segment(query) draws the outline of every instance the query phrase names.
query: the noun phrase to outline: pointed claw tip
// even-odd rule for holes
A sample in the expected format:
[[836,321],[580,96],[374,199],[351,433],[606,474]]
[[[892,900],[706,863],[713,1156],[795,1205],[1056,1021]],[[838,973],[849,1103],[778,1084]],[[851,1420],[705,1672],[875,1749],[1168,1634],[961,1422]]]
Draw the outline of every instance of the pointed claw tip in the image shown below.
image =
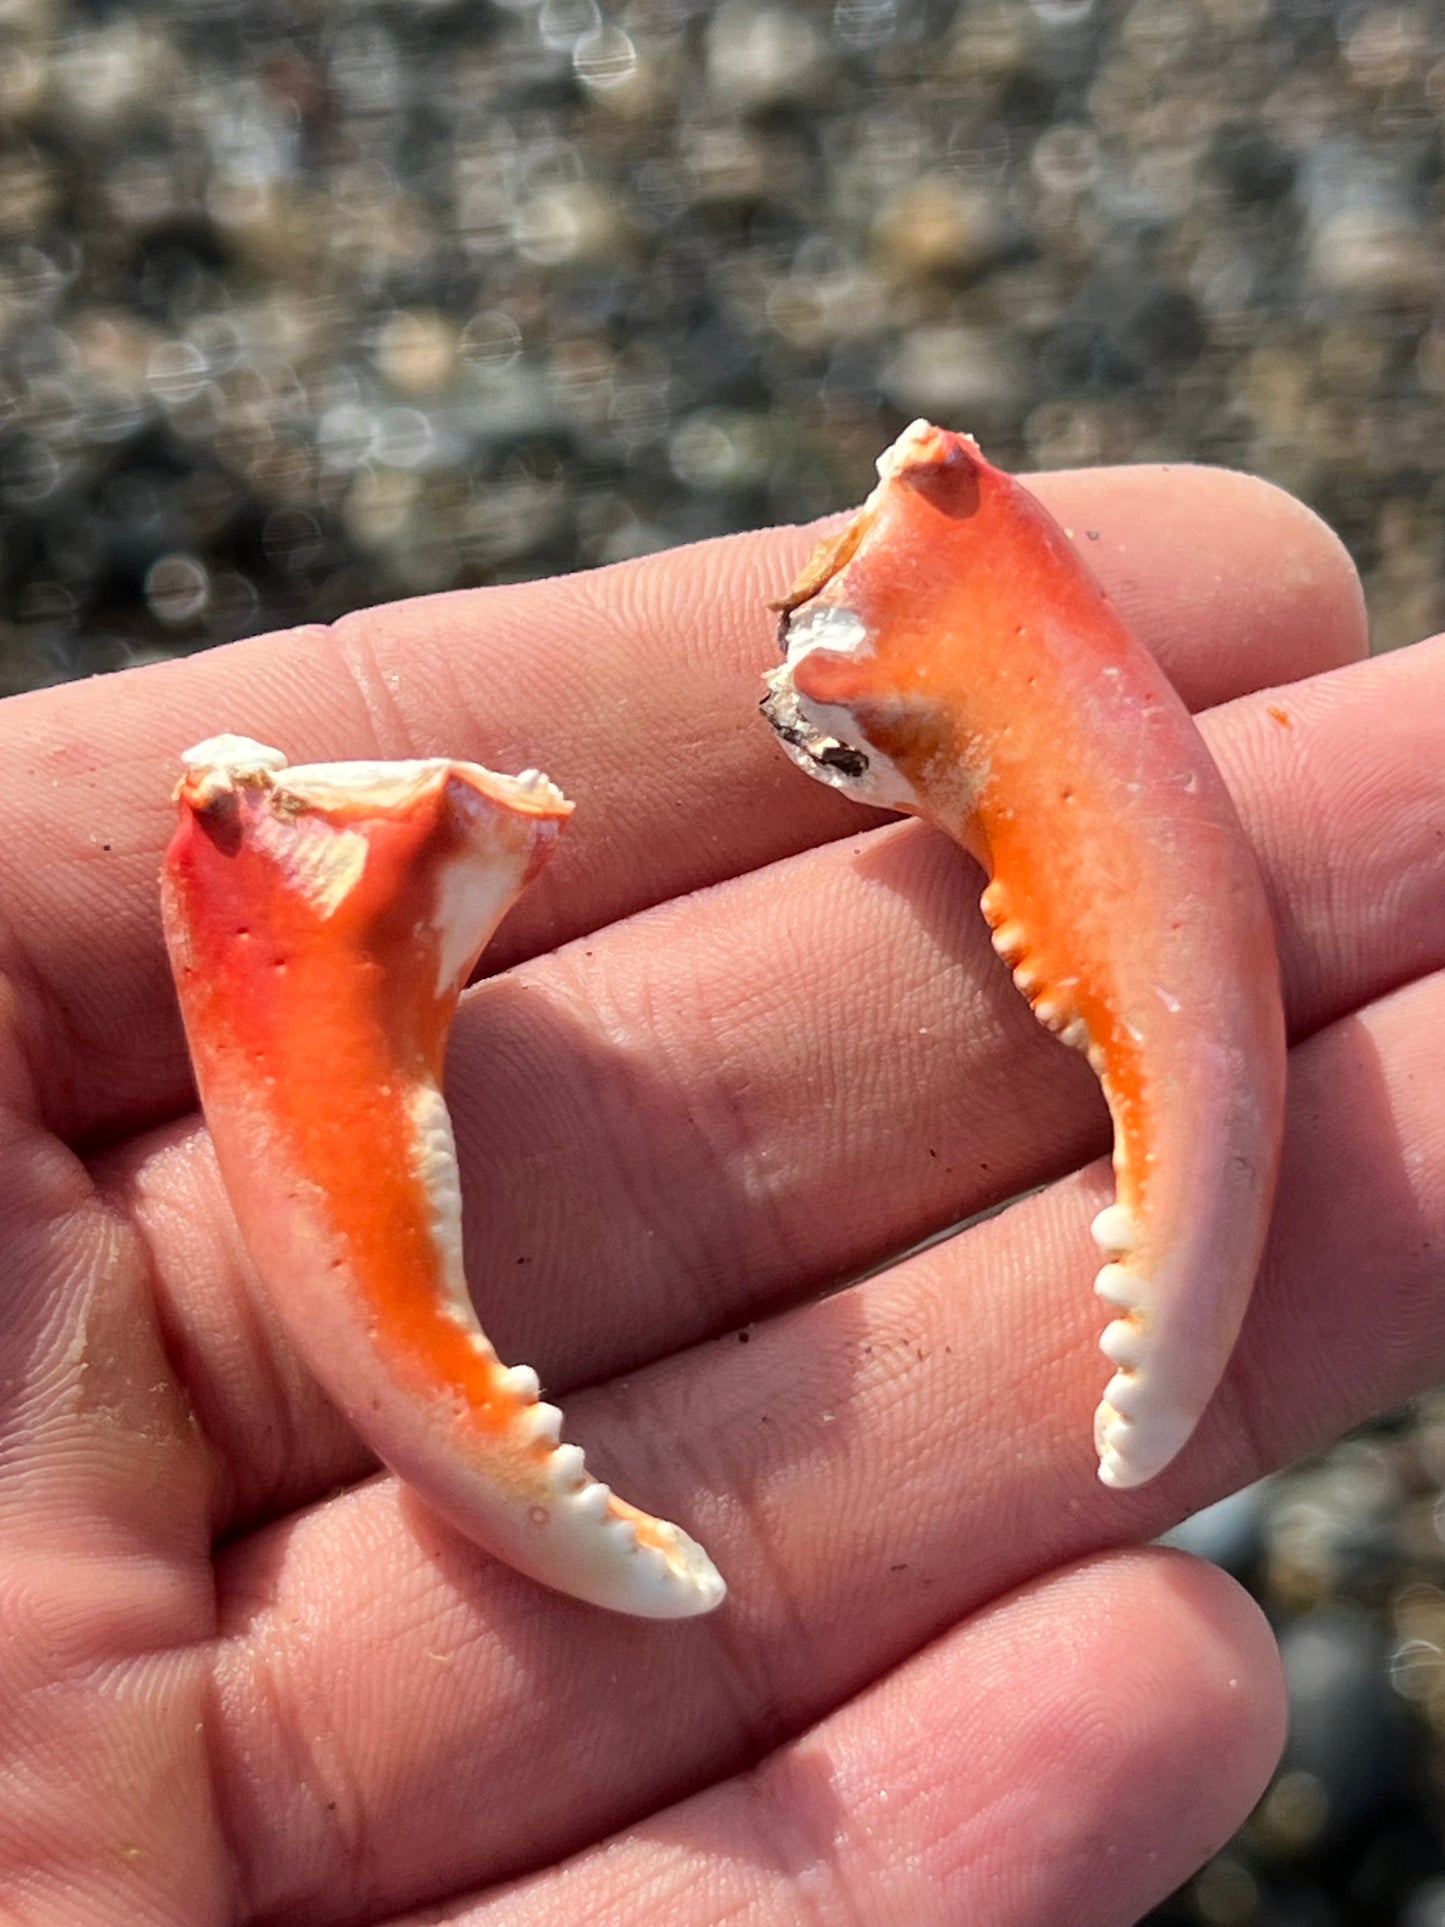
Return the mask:
[[1100,1459],[1097,1470],[1098,1480],[1108,1488],[1118,1490],[1128,1489],[1132,1482],[1127,1473],[1127,1469],[1116,1453],[1108,1452]]
[[696,1601],[695,1614],[699,1616],[716,1610],[726,1600],[728,1588],[725,1581],[707,1556],[702,1553],[700,1565],[691,1573],[693,1591]]
[[197,775],[219,770],[240,774],[256,771],[275,772],[287,768],[287,757],[283,751],[243,736],[224,733],[206,739],[181,753],[180,760],[187,775]]
[[[1151,1482],[1170,1465],[1190,1436],[1192,1425],[1181,1420],[1176,1413],[1148,1409],[1146,1388],[1142,1388],[1132,1413],[1113,1402],[1121,1381],[1115,1377],[1095,1413],[1095,1443],[1099,1458],[1099,1477],[1103,1483],[1117,1489],[1130,1489]],[[1142,1384],[1136,1377],[1125,1381],[1126,1386]]]
[[975,438],[967,433],[943,429],[921,418],[911,423],[877,461],[880,491],[893,484],[918,487],[969,512],[977,505],[980,474],[993,471],[982,455]]
[[1138,1468],[1118,1449],[1110,1447],[1101,1455],[1098,1468],[1100,1482],[1112,1489],[1121,1491],[1134,1489],[1150,1481],[1155,1475],[1155,1470]]
[[913,420],[878,458],[876,469],[881,480],[887,481],[898,477],[914,466],[937,461],[945,454],[950,443],[962,439],[972,439],[953,435],[921,417]]
[[284,752],[239,735],[222,734],[206,739],[181,753],[182,776],[172,798],[196,811],[205,811],[240,786],[266,785],[288,766]]
[[710,1557],[697,1542],[675,1527],[675,1544],[664,1555],[670,1591],[679,1617],[701,1616],[714,1610],[727,1598],[727,1586]]

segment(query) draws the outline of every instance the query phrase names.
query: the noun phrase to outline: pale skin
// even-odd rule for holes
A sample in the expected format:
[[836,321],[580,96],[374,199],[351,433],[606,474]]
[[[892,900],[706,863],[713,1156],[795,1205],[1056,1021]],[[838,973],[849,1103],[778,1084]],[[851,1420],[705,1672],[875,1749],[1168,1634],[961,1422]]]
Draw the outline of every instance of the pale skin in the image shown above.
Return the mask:
[[[790,767],[752,711],[772,645],[764,601],[792,579],[811,534],[752,536],[565,582],[416,604],[2,706],[0,1249],[0,1895],[24,1927],[271,1922],[667,1923],[901,1920],[1011,1927],[1132,1922],[1219,1846],[1263,1787],[1283,1737],[1277,1659],[1256,1608],[1212,1568],[1133,1547],[1200,1505],[1445,1375],[1445,919],[1438,747],[1445,718],[1445,640],[1365,665],[1359,591],[1335,541],[1296,504],[1238,476],[1135,471],[1048,478],[1039,487],[1196,708],[1225,703],[1206,728],[1266,868],[1293,1032],[1290,1127],[1274,1239],[1238,1354],[1196,1441],[1156,1484],[1125,1496],[1099,1487],[1089,1436],[1100,1320],[1088,1223],[1110,1194],[1105,1114],[1087,1067],[1038,1029],[987,946],[975,875],[944,838],[913,823],[882,826]],[[448,755],[547,771],[579,804],[562,849],[507,925],[457,1023],[449,1076],[465,1183],[470,1274],[499,1350],[536,1363],[593,1465],[703,1538],[730,1582],[727,1605],[703,1622],[636,1623],[546,1594],[440,1528],[372,1465],[285,1347],[252,1287],[198,1121],[159,936],[155,884],[179,749],[224,727],[311,757]],[[817,1292],[971,1213],[1043,1184],[1004,1215],[822,1301]]]

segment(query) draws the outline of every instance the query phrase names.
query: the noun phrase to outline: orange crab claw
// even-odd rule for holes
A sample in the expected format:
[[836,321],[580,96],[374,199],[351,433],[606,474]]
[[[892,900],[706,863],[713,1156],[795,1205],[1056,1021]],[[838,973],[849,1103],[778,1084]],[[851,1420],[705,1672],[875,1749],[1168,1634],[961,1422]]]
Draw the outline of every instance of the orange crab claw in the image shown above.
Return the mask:
[[460,1191],[450,1119],[440,1090],[445,1041],[462,986],[494,926],[545,858],[572,805],[537,771],[509,778],[460,761],[287,766],[283,754],[239,737],[217,737],[187,753],[177,796],[181,818],[163,870],[163,922],[205,1114],[240,1228],[279,1318],[320,1381],[383,1461],[464,1534],[508,1564],[559,1591],[623,1612],[667,1619],[708,1611],[725,1590],[707,1555],[679,1529],[634,1510],[589,1475],[529,1367],[503,1367],[477,1321],[463,1279]]
[[1159,1473],[1185,1443],[1218,1383],[1237,1335],[1260,1259],[1273,1197],[1282,1127],[1285,1040],[1273,933],[1260,874],[1220,776],[1181,701],[1035,497],[984,460],[972,440],[917,421],[879,461],[879,485],[843,535],[819,549],[781,606],[784,656],[762,708],[801,767],[863,801],[920,815],[959,839],[991,875],[981,903],[997,949],[1042,1023],[1090,1057],[1113,1117],[1116,1200],[1093,1225],[1107,1259],[1095,1287],[1119,1312],[1100,1340],[1114,1370],[1094,1422],[1101,1477],[1110,1486],[1138,1485]]

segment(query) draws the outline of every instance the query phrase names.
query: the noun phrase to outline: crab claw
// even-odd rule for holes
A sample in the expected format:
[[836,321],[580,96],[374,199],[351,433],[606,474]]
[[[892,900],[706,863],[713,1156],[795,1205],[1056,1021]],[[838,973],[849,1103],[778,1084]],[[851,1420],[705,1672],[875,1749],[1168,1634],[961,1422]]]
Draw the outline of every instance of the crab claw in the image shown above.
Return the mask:
[[972,440],[916,421],[879,460],[879,485],[842,535],[819,549],[781,605],[784,658],[762,707],[790,754],[808,773],[864,801],[922,816],[959,839],[992,876],[981,901],[997,949],[1042,1023],[1089,1056],[1113,1114],[1116,1201],[1093,1226],[1107,1259],[1095,1288],[1117,1311],[1100,1344],[1115,1369],[1095,1418],[1100,1477],[1110,1486],[1138,1485],[1162,1471],[1190,1436],[1226,1365],[1253,1285],[1271,1210],[1282,1130],[1285,1038],[1274,940],[1260,873],[1220,776],[1182,703],[1037,499],[983,458]]
[[560,1441],[561,1413],[541,1399],[534,1371],[502,1365],[476,1319],[463,1276],[460,1191],[451,1122],[440,1090],[444,1045],[460,992],[492,929],[544,860],[572,806],[538,771],[509,778],[463,762],[345,763],[288,768],[281,752],[225,735],[187,752],[163,883],[164,926],[205,1114],[240,1229],[279,1318],[318,1379],[383,1462],[472,1541],[557,1591],[626,1613],[667,1619],[705,1612],[721,1602],[725,1587],[704,1552],[682,1532],[623,1503],[586,1472],[580,1448]]

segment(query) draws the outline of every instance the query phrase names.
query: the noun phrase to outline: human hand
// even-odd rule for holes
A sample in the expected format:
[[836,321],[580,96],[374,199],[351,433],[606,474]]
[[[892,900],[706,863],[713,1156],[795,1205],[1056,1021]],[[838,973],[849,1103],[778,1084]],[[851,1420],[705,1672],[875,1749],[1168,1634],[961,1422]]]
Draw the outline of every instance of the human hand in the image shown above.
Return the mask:
[[[918,824],[877,826],[791,769],[752,714],[770,645],[766,609],[809,545],[800,532],[741,538],[567,582],[414,603],[5,706],[0,1207],[8,1274],[1,1324],[1,1895],[26,1923],[412,1920],[698,1924],[729,1917],[1099,1924],[1130,1921],[1203,1861],[1257,1794],[1280,1742],[1280,1689],[1270,1640],[1250,1602],[1211,1568],[1126,1546],[1441,1375],[1445,1334],[1434,1252],[1445,1229],[1438,766],[1445,644],[1362,665],[1360,604],[1338,547],[1294,504],[1234,476],[1136,470],[1039,484],[1195,706],[1293,676],[1317,679],[1218,712],[1208,731],[1267,869],[1294,1032],[1290,1137],[1272,1250],[1234,1367],[1196,1443],[1159,1483],[1123,1497],[1097,1485],[1088,1428],[1098,1373],[1089,1219],[1109,1194],[1106,1118],[1087,1068],[1039,1031],[990,952],[968,864]],[[156,880],[179,749],[223,728],[282,743],[294,758],[443,753],[547,770],[579,803],[563,848],[508,924],[457,1023],[448,1082],[465,1178],[470,1273],[501,1354],[536,1364],[598,1472],[701,1536],[731,1584],[709,1621],[633,1623],[548,1595],[457,1540],[374,1468],[288,1352],[251,1282],[192,1101],[157,925]],[[820,1291],[1033,1186],[1042,1194],[845,1292]]]

